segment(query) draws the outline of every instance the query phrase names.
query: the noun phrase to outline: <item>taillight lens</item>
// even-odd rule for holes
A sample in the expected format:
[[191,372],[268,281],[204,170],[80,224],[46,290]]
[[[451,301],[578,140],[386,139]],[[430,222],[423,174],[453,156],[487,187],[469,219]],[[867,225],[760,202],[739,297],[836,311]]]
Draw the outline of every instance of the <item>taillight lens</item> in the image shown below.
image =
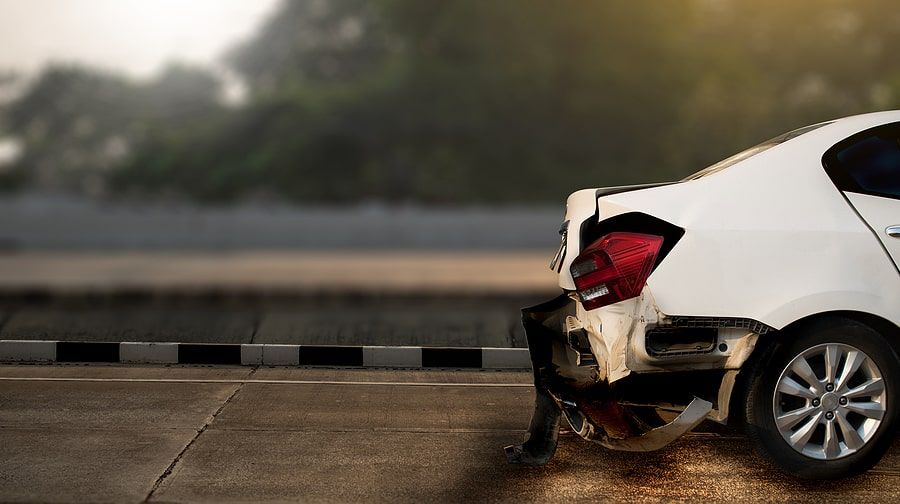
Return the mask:
[[641,292],[652,269],[663,242],[663,237],[653,235],[623,232],[614,232],[604,236],[586,248],[582,252],[573,262],[570,269],[578,294],[585,309],[590,310],[638,296]]

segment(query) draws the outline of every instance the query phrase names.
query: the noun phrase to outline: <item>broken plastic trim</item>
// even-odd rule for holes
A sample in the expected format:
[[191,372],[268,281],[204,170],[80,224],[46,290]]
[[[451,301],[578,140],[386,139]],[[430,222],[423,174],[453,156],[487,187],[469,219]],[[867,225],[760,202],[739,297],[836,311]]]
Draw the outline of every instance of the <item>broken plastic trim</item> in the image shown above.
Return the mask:
[[633,451],[638,452],[659,450],[694,428],[705,419],[712,409],[712,403],[699,398],[695,397],[686,408],[672,422],[645,432],[637,436],[621,439],[617,439],[609,436],[601,429],[597,429],[574,404],[569,405],[563,404],[565,414],[568,421],[573,430],[584,439],[596,442],[610,449],[622,451]]
[[525,442],[519,445],[511,445],[504,448],[509,464],[529,465],[533,466],[546,464],[553,456],[557,447],[561,412],[552,398],[544,391],[538,390],[536,394],[535,410],[530,423]]
[[576,353],[569,347],[564,330],[566,318],[574,313],[574,301],[565,293],[545,303],[522,310],[522,317],[533,365],[536,395],[535,407],[525,440],[522,444],[507,446],[505,450],[509,464],[542,465],[547,463],[556,451],[561,416],[564,414],[572,429],[582,437],[611,449],[630,451],[650,451],[662,448],[700,423],[712,410],[712,403],[695,397],[683,412],[671,422],[662,426],[652,427],[640,420],[629,408],[618,403],[608,382],[599,380],[591,367],[580,366]]
[[564,292],[558,297],[544,303],[522,310],[522,320],[526,334],[533,367],[536,394],[535,407],[525,439],[522,444],[504,447],[509,464],[534,465],[544,465],[551,459],[557,448],[561,411],[547,390],[542,384],[552,365],[552,348],[550,344],[552,332],[542,324],[554,314],[565,309],[572,301]]
[[768,325],[753,319],[732,317],[707,317],[685,316],[668,316],[669,326],[676,328],[729,328],[746,329],[751,332],[761,335],[763,335],[776,330]]

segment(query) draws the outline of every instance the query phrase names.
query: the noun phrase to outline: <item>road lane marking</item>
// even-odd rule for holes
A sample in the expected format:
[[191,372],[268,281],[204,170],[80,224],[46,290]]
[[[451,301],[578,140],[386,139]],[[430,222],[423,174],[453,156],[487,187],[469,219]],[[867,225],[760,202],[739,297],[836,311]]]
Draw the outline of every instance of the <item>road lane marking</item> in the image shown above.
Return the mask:
[[403,382],[381,381],[351,381],[329,380],[275,380],[253,379],[214,379],[122,378],[87,378],[65,377],[0,377],[0,382],[110,382],[133,383],[187,383],[232,384],[281,384],[304,385],[394,386],[462,387],[507,388],[533,388],[533,384],[523,383],[459,383],[437,382]]

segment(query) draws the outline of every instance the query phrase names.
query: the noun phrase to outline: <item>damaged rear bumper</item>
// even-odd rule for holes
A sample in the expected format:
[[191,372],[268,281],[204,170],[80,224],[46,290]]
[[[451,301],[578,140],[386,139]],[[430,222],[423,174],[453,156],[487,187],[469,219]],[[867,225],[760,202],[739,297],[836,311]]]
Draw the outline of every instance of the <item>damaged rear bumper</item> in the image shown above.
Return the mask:
[[600,444],[611,449],[629,451],[650,451],[662,448],[693,428],[709,416],[714,406],[713,402],[695,396],[672,410],[679,412],[671,421],[663,422],[654,407],[629,400],[629,378],[616,378],[615,383],[610,382],[608,362],[599,362],[583,332],[566,331],[577,314],[578,304],[565,293],[551,301],[523,310],[523,320],[533,365],[536,395],[535,408],[525,441],[521,444],[505,447],[508,461],[515,464],[538,465],[548,462],[555,452],[560,424],[564,418],[573,431],[583,438]]

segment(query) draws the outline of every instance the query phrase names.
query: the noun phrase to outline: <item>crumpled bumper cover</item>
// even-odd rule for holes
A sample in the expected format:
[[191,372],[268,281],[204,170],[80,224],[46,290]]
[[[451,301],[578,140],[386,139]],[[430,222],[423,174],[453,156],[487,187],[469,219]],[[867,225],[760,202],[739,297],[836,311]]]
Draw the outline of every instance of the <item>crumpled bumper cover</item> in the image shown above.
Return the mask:
[[554,299],[521,311],[533,366],[536,396],[533,415],[523,444],[505,447],[508,461],[514,464],[539,465],[547,463],[555,453],[561,419],[565,418],[573,431],[584,438],[612,449],[628,451],[650,451],[662,448],[703,421],[714,406],[709,402],[695,397],[685,409],[671,422],[663,424],[650,420],[640,410],[622,404],[617,400],[614,387],[597,373],[597,366],[585,362],[569,344],[563,326],[566,317],[575,314],[575,302],[565,293]]

